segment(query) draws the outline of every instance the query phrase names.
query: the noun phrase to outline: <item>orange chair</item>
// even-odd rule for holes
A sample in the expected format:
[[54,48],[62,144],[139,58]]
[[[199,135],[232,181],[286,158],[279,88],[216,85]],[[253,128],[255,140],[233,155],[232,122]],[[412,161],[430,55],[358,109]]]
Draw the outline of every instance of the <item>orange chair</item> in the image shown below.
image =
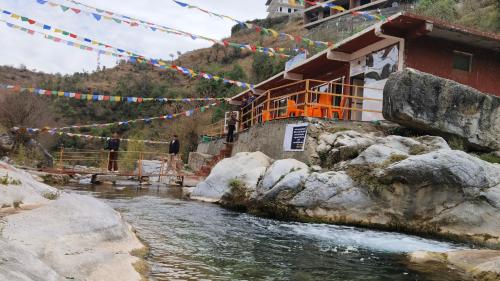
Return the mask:
[[[321,110],[321,116],[319,116],[325,118],[323,117],[331,118],[331,110],[333,102],[333,96],[331,95],[324,94],[320,94],[318,103]],[[323,113],[326,112],[326,114]]]
[[337,113],[338,117],[339,120],[343,120],[344,116],[344,109],[347,102],[347,98],[346,97],[342,97],[339,107],[336,107],[330,108],[330,113],[329,111],[330,118],[334,118],[334,113]]
[[322,108],[319,106],[309,106],[307,110],[307,117],[323,118]]
[[271,115],[269,111],[267,110],[263,110],[262,115],[262,123],[264,123],[271,120]]
[[287,111],[286,115],[287,117],[291,117],[292,115],[296,117],[302,116],[304,114],[304,110],[302,110],[298,108],[296,103],[294,100],[288,99],[287,102]]

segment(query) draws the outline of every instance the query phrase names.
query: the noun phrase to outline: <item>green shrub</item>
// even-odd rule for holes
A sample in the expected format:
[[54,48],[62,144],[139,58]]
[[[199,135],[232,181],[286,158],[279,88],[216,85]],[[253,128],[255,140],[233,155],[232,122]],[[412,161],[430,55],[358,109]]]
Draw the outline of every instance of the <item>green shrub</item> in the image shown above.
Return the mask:
[[443,20],[449,21],[453,21],[457,19],[458,13],[455,4],[456,4],[455,0],[421,0],[416,7],[416,11],[421,14],[427,16]]
[[24,203],[21,201],[16,201],[18,200],[14,201],[12,205],[13,207],[13,208],[17,209],[21,207],[19,206]]
[[402,161],[408,158],[408,156],[399,154],[391,154],[389,158],[383,162],[385,163],[381,164],[384,166],[389,166],[391,164]]
[[10,178],[8,174],[0,178],[0,184],[3,185],[21,185],[21,181],[17,179]]
[[412,155],[417,155],[424,154],[427,150],[425,146],[423,145],[413,145],[409,150],[409,154]]
[[458,150],[465,151],[465,145],[463,139],[459,137],[449,137],[447,141],[449,146],[454,150]]
[[483,154],[478,157],[484,161],[486,161],[492,163],[500,164],[500,157],[496,155],[496,154],[492,152],[492,153]]
[[42,194],[43,197],[49,200],[55,200],[59,198],[60,194],[57,192],[47,192]]
[[234,178],[229,181],[229,186],[233,189],[240,189],[244,187],[245,185],[241,180],[237,178]]

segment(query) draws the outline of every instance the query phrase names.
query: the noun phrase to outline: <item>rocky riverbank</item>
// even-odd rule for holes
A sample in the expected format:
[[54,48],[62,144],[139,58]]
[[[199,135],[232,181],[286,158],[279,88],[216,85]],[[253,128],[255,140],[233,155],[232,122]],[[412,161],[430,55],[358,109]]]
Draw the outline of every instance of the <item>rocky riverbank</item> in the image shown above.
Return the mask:
[[408,137],[350,130],[330,133],[320,122],[312,125],[317,130],[324,130],[317,139],[313,139],[317,159],[321,166],[303,163],[293,159],[274,160],[259,152],[241,153],[223,160],[216,165],[207,179],[192,190],[190,195],[193,199],[215,202],[230,208],[236,208],[256,214],[276,218],[350,225],[412,233],[455,240],[498,249],[500,245],[500,165],[487,162],[465,152],[451,149],[443,138],[434,136]]
[[130,226],[124,221],[119,213],[100,201],[91,197],[65,193],[37,181],[32,176],[5,163],[0,161],[0,215],[1,219],[0,230],[0,249],[2,253],[0,265],[0,280],[61,280],[65,279],[84,280],[141,280],[141,276],[137,271],[142,265],[142,260],[132,254],[144,251],[145,247],[138,239]]

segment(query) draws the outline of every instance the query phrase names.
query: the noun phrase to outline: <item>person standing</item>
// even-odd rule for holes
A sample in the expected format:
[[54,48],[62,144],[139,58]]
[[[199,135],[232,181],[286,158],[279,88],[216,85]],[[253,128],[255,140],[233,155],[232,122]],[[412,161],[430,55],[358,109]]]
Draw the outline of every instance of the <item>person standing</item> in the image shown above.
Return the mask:
[[226,143],[233,143],[234,141],[234,133],[236,129],[236,125],[239,121],[236,116],[236,112],[232,112],[228,121],[228,131],[226,139]]
[[172,141],[170,142],[169,149],[169,154],[174,155],[178,155],[178,154],[180,150],[180,143],[177,135],[174,135]]
[[179,170],[178,168],[177,161],[178,163],[177,155],[179,154],[180,148],[180,142],[177,135],[174,135],[172,141],[170,142],[169,149],[170,159],[169,168],[174,169],[177,171]]
[[112,138],[107,141],[106,149],[109,150],[108,165],[108,171],[111,171],[118,172],[118,153],[120,145],[120,141],[119,136],[115,131],[112,136]]

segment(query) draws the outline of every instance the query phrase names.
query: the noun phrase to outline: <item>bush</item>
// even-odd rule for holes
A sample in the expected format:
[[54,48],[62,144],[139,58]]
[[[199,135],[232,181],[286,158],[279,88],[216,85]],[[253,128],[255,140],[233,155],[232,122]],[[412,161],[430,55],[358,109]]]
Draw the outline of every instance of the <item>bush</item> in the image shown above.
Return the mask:
[[448,21],[453,21],[457,19],[458,13],[455,4],[456,4],[455,0],[421,0],[417,5],[416,9],[418,13],[431,17]]
[[486,161],[492,163],[500,164],[500,157],[498,156],[493,152],[491,153],[483,154],[478,157],[484,161]]

